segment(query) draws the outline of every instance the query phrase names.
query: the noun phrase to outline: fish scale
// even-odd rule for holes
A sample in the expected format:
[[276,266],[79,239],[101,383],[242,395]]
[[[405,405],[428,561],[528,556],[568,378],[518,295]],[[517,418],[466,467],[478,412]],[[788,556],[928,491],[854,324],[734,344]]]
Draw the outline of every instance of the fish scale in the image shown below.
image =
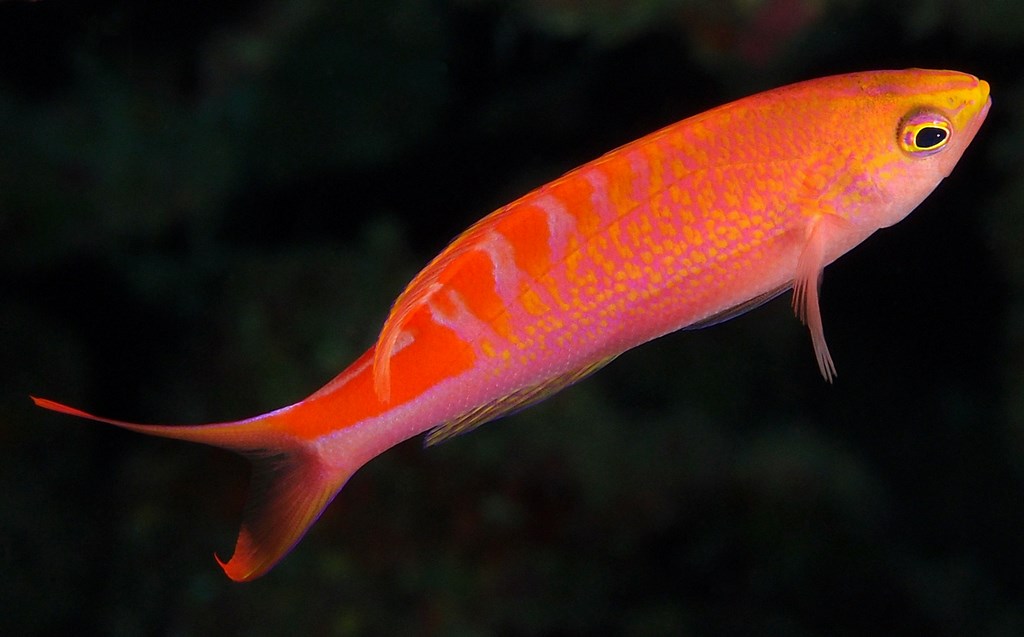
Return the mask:
[[877,230],[903,219],[947,176],[979,130],[991,103],[988,84],[964,73],[914,69],[849,74],[807,81],[745,98],[686,119],[613,151],[508,204],[467,229],[417,275],[397,299],[374,345],[336,378],[297,404],[241,421],[195,426],[141,425],[103,418],[45,399],[33,398],[41,407],[147,434],[210,444],[240,452],[253,460],[253,484],[232,559],[220,563],[229,578],[244,582],[266,573],[294,546],[356,470],[393,445],[425,431],[431,445],[539,401],[598,370],[620,353],[671,331],[705,327],[740,314],[792,287],[794,311],[808,325],[819,370],[830,381],[836,370],[824,338],[817,290],[823,268]]

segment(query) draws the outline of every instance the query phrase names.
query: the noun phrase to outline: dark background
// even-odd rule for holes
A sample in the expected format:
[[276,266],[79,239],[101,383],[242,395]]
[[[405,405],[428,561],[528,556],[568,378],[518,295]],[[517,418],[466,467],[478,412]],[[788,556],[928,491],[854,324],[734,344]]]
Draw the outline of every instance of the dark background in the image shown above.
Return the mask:
[[[1024,635],[1024,222],[1024,81],[1024,4],[1007,0],[648,0],[134,1],[0,2],[0,629],[4,634],[431,635]],[[590,380],[537,407],[434,449],[410,440],[358,472],[300,546],[268,576],[248,585],[230,583],[212,560],[232,549],[248,476],[245,462],[220,450],[142,437],[33,409],[29,392],[126,420],[191,423],[241,418],[300,400],[340,371],[373,341],[391,301],[416,271],[463,228],[496,207],[615,146],[701,110],[776,85],[837,72],[913,66],[965,70],[991,82],[994,102],[988,121],[952,176],[908,220],[875,236],[827,270],[823,292],[825,326],[840,375],[831,387],[819,378],[808,337],[783,299],[713,329],[672,335],[629,353]]]

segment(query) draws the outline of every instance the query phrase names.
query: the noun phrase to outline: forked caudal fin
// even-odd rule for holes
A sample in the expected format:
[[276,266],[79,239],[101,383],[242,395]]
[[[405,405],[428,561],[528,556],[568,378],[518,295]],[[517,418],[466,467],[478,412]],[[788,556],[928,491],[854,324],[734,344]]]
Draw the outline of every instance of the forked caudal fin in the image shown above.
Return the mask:
[[31,397],[37,406],[54,411],[104,423],[144,434],[202,443],[235,451],[248,457],[253,465],[250,490],[234,552],[227,562],[215,557],[229,578],[236,581],[248,581],[263,575],[289,552],[317,519],[357,467],[339,468],[325,463],[308,443],[287,434],[283,423],[297,416],[295,405],[246,420],[217,424],[190,426],[144,425],[102,418],[50,400]]

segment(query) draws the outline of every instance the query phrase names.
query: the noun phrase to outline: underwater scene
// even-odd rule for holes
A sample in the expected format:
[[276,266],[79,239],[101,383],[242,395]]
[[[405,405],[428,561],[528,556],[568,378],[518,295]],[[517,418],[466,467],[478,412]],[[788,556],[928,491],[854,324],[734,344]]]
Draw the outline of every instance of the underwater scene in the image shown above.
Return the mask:
[[[3,0],[0,11],[0,633],[136,635],[631,635],[1024,635],[1024,73],[1024,5],[993,0],[634,0],[257,0],[252,2]],[[820,346],[794,314],[791,292],[737,299],[596,369],[612,351],[566,368],[553,380],[524,357],[522,373],[542,380],[494,401],[451,406],[453,426],[358,442],[372,450],[311,528],[287,507],[293,494],[328,474],[327,463],[290,479],[290,460],[335,441],[354,415],[319,409],[317,429],[200,445],[149,437],[37,408],[30,395],[129,422],[192,425],[249,419],[305,399],[347,369],[376,371],[366,359],[406,286],[449,243],[481,218],[613,149],[716,106],[796,82],[852,72],[911,68],[959,70],[989,83],[992,106],[954,169],[908,217],[873,234],[824,269],[817,302],[836,376],[823,380]],[[709,135],[690,150],[701,155],[725,148],[755,163],[787,144],[830,165],[876,138],[900,141],[907,157],[930,161],[964,129],[912,102],[903,121],[852,108],[830,83],[793,118],[762,116],[763,130],[747,138]],[[237,584],[220,569],[246,536],[280,540],[274,562]],[[886,206],[913,208],[913,180],[882,170],[871,177]],[[806,203],[793,217],[812,215],[813,201],[793,192],[817,178],[782,169],[778,196]],[[540,202],[552,237],[514,249],[554,251],[560,211],[550,199]],[[455,357],[443,346],[425,354],[405,377],[419,379]],[[358,376],[366,401],[399,401],[408,384],[386,387]],[[391,332],[395,363],[418,348],[413,327]],[[450,327],[462,306],[455,296],[430,307],[435,323]],[[284,510],[251,516],[285,484]],[[442,413],[456,397],[406,407]],[[288,453],[275,446],[291,436],[310,438]],[[819,289],[813,267],[801,294]],[[489,253],[500,289],[498,247]],[[879,110],[898,87],[884,85]]]

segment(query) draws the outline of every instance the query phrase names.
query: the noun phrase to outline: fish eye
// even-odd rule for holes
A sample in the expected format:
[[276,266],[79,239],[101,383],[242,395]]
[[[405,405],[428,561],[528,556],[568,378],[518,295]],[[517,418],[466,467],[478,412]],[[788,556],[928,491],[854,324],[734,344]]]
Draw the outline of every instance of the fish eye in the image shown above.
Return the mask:
[[916,113],[905,118],[901,123],[898,135],[899,144],[904,151],[916,156],[926,156],[936,152],[946,145],[951,135],[951,127],[949,121],[940,115],[933,113]]

